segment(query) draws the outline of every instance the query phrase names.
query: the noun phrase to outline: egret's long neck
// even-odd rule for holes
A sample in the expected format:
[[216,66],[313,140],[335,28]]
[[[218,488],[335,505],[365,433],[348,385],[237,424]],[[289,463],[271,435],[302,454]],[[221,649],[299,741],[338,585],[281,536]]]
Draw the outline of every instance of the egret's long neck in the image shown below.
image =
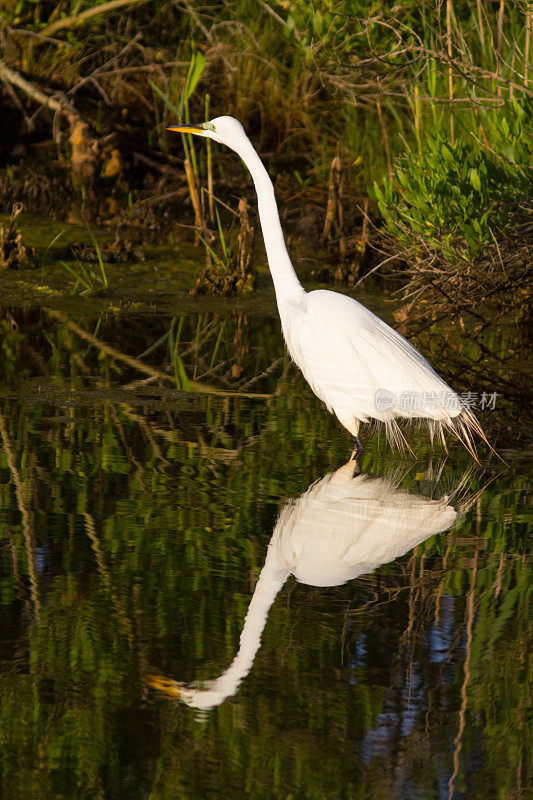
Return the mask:
[[251,669],[255,656],[261,642],[262,633],[266,623],[269,610],[277,594],[287,579],[289,572],[278,568],[271,569],[265,564],[257,583],[247,613],[244,626],[241,634],[239,650],[232,663],[217,682],[219,688],[223,690],[226,696],[235,692],[238,686]]
[[272,182],[262,162],[250,142],[246,140],[235,149],[251,173],[257,193],[259,214],[269,266],[273,280],[280,312],[284,301],[293,299],[298,301],[305,293],[298,279],[288,254],[282,230]]
[[208,682],[207,688],[190,691],[187,700],[184,691],[181,697],[192,706],[202,708],[211,708],[221,703],[228,697],[234,695],[238,687],[251,668],[257,651],[261,642],[262,633],[266,623],[269,610],[277,594],[285,582],[289,574],[289,570],[281,567],[277,561],[274,554],[269,551],[270,557],[268,556],[259,578],[245,618],[245,623],[241,634],[239,650],[231,664],[219,678]]

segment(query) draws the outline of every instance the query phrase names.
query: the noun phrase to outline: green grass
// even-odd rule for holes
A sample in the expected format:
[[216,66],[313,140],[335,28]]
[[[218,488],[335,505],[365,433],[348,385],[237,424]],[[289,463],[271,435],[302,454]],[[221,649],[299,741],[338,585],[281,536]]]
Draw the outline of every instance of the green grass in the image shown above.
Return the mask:
[[68,263],[63,260],[59,261],[65,271],[74,279],[74,284],[71,290],[71,295],[77,295],[84,296],[106,291],[109,287],[107,274],[101,251],[97,240],[92,231],[87,229],[96,254],[97,262],[97,267],[90,266],[84,263],[77,257],[73,263]]
[[[362,0],[322,0],[311,5],[303,0],[277,0],[260,6],[250,0],[221,0],[213,5],[197,3],[188,10],[162,2],[134,4],[119,11],[121,22],[142,33],[142,40],[134,41],[116,24],[118,11],[91,18],[92,23],[58,31],[58,41],[45,41],[23,34],[40,32],[51,20],[52,8],[23,0],[3,11],[5,21],[19,32],[6,34],[18,43],[9,66],[52,93],[58,86],[93,124],[97,137],[117,137],[125,162],[133,164],[135,151],[161,159],[169,156],[167,124],[230,113],[241,119],[273,172],[286,172],[289,187],[306,186],[313,203],[325,209],[330,165],[341,142],[345,177],[345,203],[353,207],[374,186],[392,180],[396,191],[403,174],[412,196],[407,204],[423,213],[431,195],[421,173],[437,164],[444,179],[448,180],[446,151],[470,162],[470,177],[458,180],[458,211],[464,218],[461,235],[468,252],[483,246],[487,236],[507,224],[503,216],[471,217],[478,198],[470,192],[480,178],[481,193],[491,197],[497,178],[491,177],[492,149],[499,158],[514,161],[505,141],[516,137],[515,147],[524,149],[530,129],[523,118],[530,116],[533,43],[530,12],[525,1],[502,5],[462,0],[441,4],[428,0],[391,5]],[[183,136],[183,151],[169,151],[191,165],[187,178],[194,208],[196,229],[215,226],[213,187],[228,201],[226,159]],[[131,210],[143,193],[143,171],[136,160],[136,169],[128,171],[129,186],[114,193]],[[60,17],[80,13],[99,4],[63,2],[58,8]],[[85,291],[94,278],[78,269],[78,287]],[[50,136],[52,116],[41,115],[42,136]],[[385,208],[389,200],[380,199],[380,210],[389,223],[395,221]],[[94,188],[96,195],[110,191],[97,177]],[[63,136],[63,159],[69,159],[68,136]],[[16,113],[12,114],[14,137],[21,127]],[[175,169],[176,182],[183,180],[183,172]],[[203,201],[202,186],[208,191],[208,204]]]

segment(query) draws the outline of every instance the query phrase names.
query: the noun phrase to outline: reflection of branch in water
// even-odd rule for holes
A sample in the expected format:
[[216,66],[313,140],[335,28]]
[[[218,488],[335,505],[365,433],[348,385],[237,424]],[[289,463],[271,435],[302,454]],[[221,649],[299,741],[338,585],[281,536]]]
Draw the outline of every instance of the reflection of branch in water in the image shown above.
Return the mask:
[[5,423],[4,416],[0,413],[0,434],[8,466],[13,478],[18,507],[22,517],[22,529],[25,545],[30,583],[30,591],[36,620],[40,620],[41,607],[38,592],[38,586],[35,563],[35,547],[32,526],[32,518],[27,505],[27,492],[15,463],[9,437]]
[[[111,398],[120,404],[122,410],[129,420],[139,425],[152,447],[155,455],[163,464],[168,463],[163,455],[155,437],[163,438],[174,443],[178,442],[186,447],[198,449],[201,455],[226,461],[232,461],[238,458],[241,448],[216,447],[215,442],[221,430],[215,430],[213,441],[209,444],[204,441],[197,442],[179,438],[171,415],[167,412],[170,431],[151,422],[137,409],[131,405],[131,395],[128,390],[133,390],[139,385],[144,385],[148,382],[163,380],[174,384],[174,378],[116,350],[97,339],[91,334],[81,328],[56,311],[49,311],[52,315],[64,322],[69,330],[75,333],[106,353],[139,369],[145,368],[155,373],[141,381],[134,381],[111,393]],[[217,394],[229,400],[234,396],[258,399],[270,398],[270,395],[221,390],[202,384],[191,382],[194,392]],[[89,372],[86,364],[74,350],[69,340],[67,343],[71,356],[85,373]],[[109,392],[108,384],[103,380],[96,379],[96,385],[100,387],[103,393]],[[253,445],[258,437],[249,436],[245,446]],[[121,432],[117,414],[113,411],[113,416],[118,429]],[[126,439],[121,435],[126,452],[130,452]],[[171,391],[171,400],[177,401],[176,395]],[[160,389],[164,394],[169,393],[168,389]],[[83,396],[84,391],[78,391],[76,395]],[[147,401],[143,397],[142,404]],[[130,460],[136,463],[132,456]]]
[[434,617],[435,623],[438,623],[440,618],[440,608],[442,595],[446,576],[448,559],[452,546],[452,541],[450,540],[447,545],[445,553],[442,562],[442,576],[435,597],[435,612]]
[[373,570],[382,564],[399,557],[433,534],[447,530],[460,515],[448,502],[448,498],[434,499],[404,491],[386,479],[360,474],[354,476],[354,462],[350,462],[312,485],[298,500],[290,501],[282,508],[268,548],[266,559],[249,606],[241,636],[239,650],[229,668],[218,678],[193,688],[160,676],[150,676],[147,680],[151,686],[196,708],[211,709],[234,693],[251,668],[272,603],[290,573],[300,582],[315,586],[336,586]]
[[501,590],[503,575],[505,571],[506,554],[501,551],[499,564],[493,588],[495,601],[497,599]]
[[[143,466],[140,461],[136,458],[131,448],[123,426],[114,404],[110,405],[110,413],[119,435],[125,452],[129,462],[136,466],[141,474],[143,471]],[[155,438],[150,435],[149,430],[149,426],[141,415],[137,423],[147,437],[151,445],[155,458],[165,464],[169,462],[164,458]]]
[[[54,318],[65,324],[68,329],[84,340],[89,342],[98,349],[117,361],[121,362],[151,378],[160,380],[175,385],[176,380],[174,375],[168,374],[149,365],[137,358],[128,355],[118,350],[77,325],[64,314],[52,309],[47,309],[47,313]],[[225,396],[234,396],[261,399],[265,399],[272,396],[268,394],[248,393],[237,390],[224,390],[210,385],[188,380],[187,385],[187,391],[198,393]]]
[[476,582],[478,557],[478,548],[476,547],[472,571],[470,588],[467,596],[466,611],[466,655],[464,663],[464,677],[461,689],[461,705],[459,715],[459,725],[457,734],[454,741],[454,755],[453,759],[454,767],[453,772],[449,780],[448,789],[448,800],[452,800],[455,788],[455,780],[458,774],[460,754],[462,749],[462,739],[464,730],[468,697],[467,696],[467,689],[470,678],[470,665],[472,645],[472,633],[474,614],[474,606]]
[[414,673],[414,667],[415,637],[413,634],[413,627],[415,616],[415,610],[418,604],[424,573],[424,566],[426,555],[425,551],[421,555],[419,565],[419,576],[417,580],[414,580],[416,561],[418,556],[416,551],[413,556],[413,567],[411,573],[411,588],[409,602],[409,618],[406,633],[406,638],[409,649],[408,682],[408,705],[410,705]]
[[91,544],[99,571],[101,575],[107,590],[110,595],[129,642],[130,647],[133,647],[133,633],[132,624],[113,586],[108,568],[105,561],[93,517],[89,512],[84,511],[83,514],[85,522],[85,530]]

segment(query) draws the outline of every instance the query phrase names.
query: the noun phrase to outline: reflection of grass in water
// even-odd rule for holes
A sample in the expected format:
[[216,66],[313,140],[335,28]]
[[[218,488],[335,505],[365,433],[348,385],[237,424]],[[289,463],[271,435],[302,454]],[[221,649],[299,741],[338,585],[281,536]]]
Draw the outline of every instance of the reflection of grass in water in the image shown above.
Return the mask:
[[[303,401],[309,408],[307,421],[293,426],[291,436],[305,436],[307,430],[329,416],[323,405],[313,395],[286,355],[276,320],[253,319],[240,314],[233,318],[210,314],[178,315],[165,322],[153,317],[116,318],[111,328],[106,322],[95,332],[85,323],[79,325],[60,312],[49,311],[50,330],[58,332],[57,350],[64,356],[57,356],[57,378],[61,380],[61,371],[65,356],[77,358],[79,347],[88,349],[83,355],[86,368],[99,374],[101,365],[111,366],[115,381],[121,381],[127,390],[145,392],[149,387],[153,397],[166,386],[181,390],[206,393],[228,397],[232,395],[263,397],[262,403],[270,395],[284,390],[295,375]],[[432,334],[422,342],[421,350],[429,355],[457,391],[475,390],[478,404],[483,393],[498,391],[496,415],[493,411],[482,414],[482,423],[489,426],[496,417],[500,423],[514,395],[504,396],[505,388],[489,379],[487,362],[476,357],[476,347],[460,331],[456,341],[451,331],[449,352],[454,361],[442,360],[443,349],[434,357],[427,348],[442,340]],[[425,422],[404,425],[408,441],[418,456],[430,456],[431,446]],[[476,365],[479,383],[466,383],[465,379],[476,375],[473,369],[465,370],[463,349],[471,353],[471,361]],[[388,451],[379,425],[367,425],[363,433],[366,442],[376,430],[383,452]],[[336,440],[348,440],[342,429],[331,425]],[[82,372],[77,375],[78,391],[82,390],[84,378]],[[451,437],[449,443],[455,456],[460,450]],[[19,344],[16,358],[21,358],[25,345]],[[138,356],[138,342],[148,346]]]
[[[275,779],[264,774],[264,757],[278,761],[287,785],[310,796],[319,791],[347,796],[349,780],[362,780],[377,793],[376,771],[361,770],[348,759],[391,698],[417,669],[418,689],[412,697],[413,729],[401,742],[415,765],[421,735],[449,764],[450,752],[440,744],[457,733],[466,645],[470,650],[463,752],[469,753],[473,735],[499,758],[484,765],[486,782],[511,788],[526,747],[514,724],[526,711],[529,694],[524,679],[524,627],[528,597],[528,565],[522,560],[525,524],[523,505],[525,481],[508,472],[493,482],[453,533],[434,537],[405,558],[340,589],[316,591],[298,587],[274,604],[256,665],[237,698],[205,721],[210,757],[199,774],[191,753],[205,752],[191,717],[156,702],[149,727],[144,712],[130,711],[135,721],[127,753],[121,744],[123,710],[144,707],[142,675],[155,667],[182,680],[212,677],[228,664],[237,646],[254,579],[263,562],[279,506],[344,461],[351,443],[302,381],[278,373],[264,376],[265,388],[281,390],[268,401],[193,395],[167,399],[158,387],[141,386],[128,403],[125,389],[120,403],[97,390],[130,381],[131,370],[91,348],[56,317],[32,320],[47,332],[41,353],[50,360],[28,359],[23,318],[12,341],[12,354],[24,363],[27,378],[37,373],[76,394],[90,387],[94,394],[84,404],[50,396],[44,405],[35,391],[27,403],[3,401],[4,428],[23,484],[17,496],[3,446],[1,458],[0,513],[7,522],[0,533],[12,558],[1,561],[3,601],[16,623],[16,647],[30,667],[6,674],[0,683],[6,792],[20,783],[20,763],[28,781],[37,776],[49,798],[76,779],[88,797],[104,773],[117,785],[127,770],[130,796],[137,797],[148,779],[155,797],[194,774],[201,797],[208,781],[232,780],[236,796],[246,796],[242,779],[225,771],[227,762],[247,763],[249,778],[276,796]],[[217,343],[220,360],[235,349],[236,320],[185,317],[171,321],[160,347],[142,356],[169,363],[177,341],[186,369],[201,366]],[[393,453],[376,439],[368,438],[361,468],[376,475],[403,467],[402,486],[425,493],[436,472]],[[280,331],[259,319],[249,336],[262,350],[263,368],[279,357]],[[44,570],[35,576],[42,620],[29,627],[18,611],[31,596],[25,582],[38,553]],[[126,350],[140,340],[132,318],[123,324],[102,322],[97,335]],[[459,448],[444,466],[440,482],[455,484],[470,460]],[[428,787],[434,777],[430,760],[423,770],[414,767],[415,780]],[[470,619],[467,601],[472,585],[475,611],[468,644],[461,634]],[[244,379],[256,374],[256,356],[248,352],[243,359]],[[430,642],[446,644],[446,682],[442,680],[440,654]],[[435,709],[429,738],[422,712],[429,705]],[[473,495],[486,481],[478,472],[468,480]],[[19,498],[33,498],[22,520]],[[154,329],[154,344],[161,338],[161,324]],[[280,737],[280,719],[288,734]]]
[[[313,480],[341,462],[346,442],[334,434],[336,421],[319,411],[303,387],[284,392],[266,406],[240,399],[227,409],[223,400],[205,397],[169,416],[170,407],[145,411],[106,401],[68,410],[16,403],[3,404],[6,426],[17,465],[25,463],[24,488],[43,499],[29,535],[23,536],[13,487],[2,482],[0,508],[13,522],[3,533],[19,555],[16,564],[19,586],[26,573],[26,547],[37,547],[48,561],[42,619],[18,645],[30,662],[29,673],[5,675],[1,685],[6,790],[17,780],[21,753],[40,754],[24,758],[25,776],[36,775],[52,797],[60,781],[69,787],[73,775],[89,793],[103,770],[116,782],[127,768],[131,796],[136,797],[149,776],[155,796],[163,796],[169,784],[195,773],[200,797],[206,780],[233,780],[236,796],[246,796],[243,781],[224,768],[230,757],[248,765],[250,780],[262,781],[275,797],[275,779],[263,775],[264,756],[278,760],[288,786],[300,787],[309,797],[317,787],[345,796],[348,780],[362,779],[377,792],[376,773],[345,766],[390,696],[382,686],[400,687],[407,678],[412,657],[421,673],[412,713],[432,702],[435,709],[429,741],[440,752],[440,741],[456,730],[465,655],[460,635],[469,612],[465,600],[472,578],[471,560],[478,558],[475,588],[476,618],[472,631],[468,703],[477,713],[477,723],[467,717],[464,750],[474,732],[500,753],[497,771],[486,764],[486,780],[507,785],[524,755],[524,743],[513,735],[515,715],[525,711],[528,694],[520,658],[505,655],[523,651],[523,621],[527,608],[527,566],[517,557],[523,545],[522,491],[509,475],[494,483],[454,533],[435,537],[405,559],[338,590],[313,591],[299,587],[273,607],[255,668],[237,698],[205,722],[211,756],[200,775],[191,756],[196,724],[191,717],[156,702],[154,724],[139,712],[127,752],[121,747],[121,710],[142,706],[142,673],[155,665],[180,678],[210,678],[232,659],[252,589],[249,578],[261,567],[281,499],[299,496]],[[222,426],[233,426],[234,460],[221,460],[190,445]],[[452,625],[446,669],[453,682],[443,684],[428,641],[447,642],[447,625]],[[369,442],[365,470],[380,474],[398,461]],[[416,763],[417,736],[428,736],[423,712],[414,718],[412,734],[401,738]],[[14,600],[17,581],[4,561],[4,603]],[[418,467],[403,479],[415,488],[428,476]],[[366,641],[365,655],[349,666],[360,640]],[[432,767],[414,773],[417,781],[432,780]],[[497,741],[511,736],[509,754]],[[475,493],[481,481],[473,475],[469,488]],[[302,777],[297,779],[289,767],[296,762]],[[157,771],[155,758],[160,756],[166,768]],[[280,719],[290,736],[279,736]],[[447,598],[438,613],[438,594]],[[84,378],[73,372],[74,387]],[[109,365],[99,363],[104,379]]]

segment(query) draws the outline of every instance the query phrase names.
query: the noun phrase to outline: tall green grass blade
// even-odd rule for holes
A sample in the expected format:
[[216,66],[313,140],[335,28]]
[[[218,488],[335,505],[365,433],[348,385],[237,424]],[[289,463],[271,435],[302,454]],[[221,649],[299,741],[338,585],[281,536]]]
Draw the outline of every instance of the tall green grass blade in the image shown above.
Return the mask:
[[108,286],[107,276],[99,245],[92,231],[88,228],[87,228],[89,235],[94,246],[100,270],[101,276],[101,280],[103,285],[107,290]]

